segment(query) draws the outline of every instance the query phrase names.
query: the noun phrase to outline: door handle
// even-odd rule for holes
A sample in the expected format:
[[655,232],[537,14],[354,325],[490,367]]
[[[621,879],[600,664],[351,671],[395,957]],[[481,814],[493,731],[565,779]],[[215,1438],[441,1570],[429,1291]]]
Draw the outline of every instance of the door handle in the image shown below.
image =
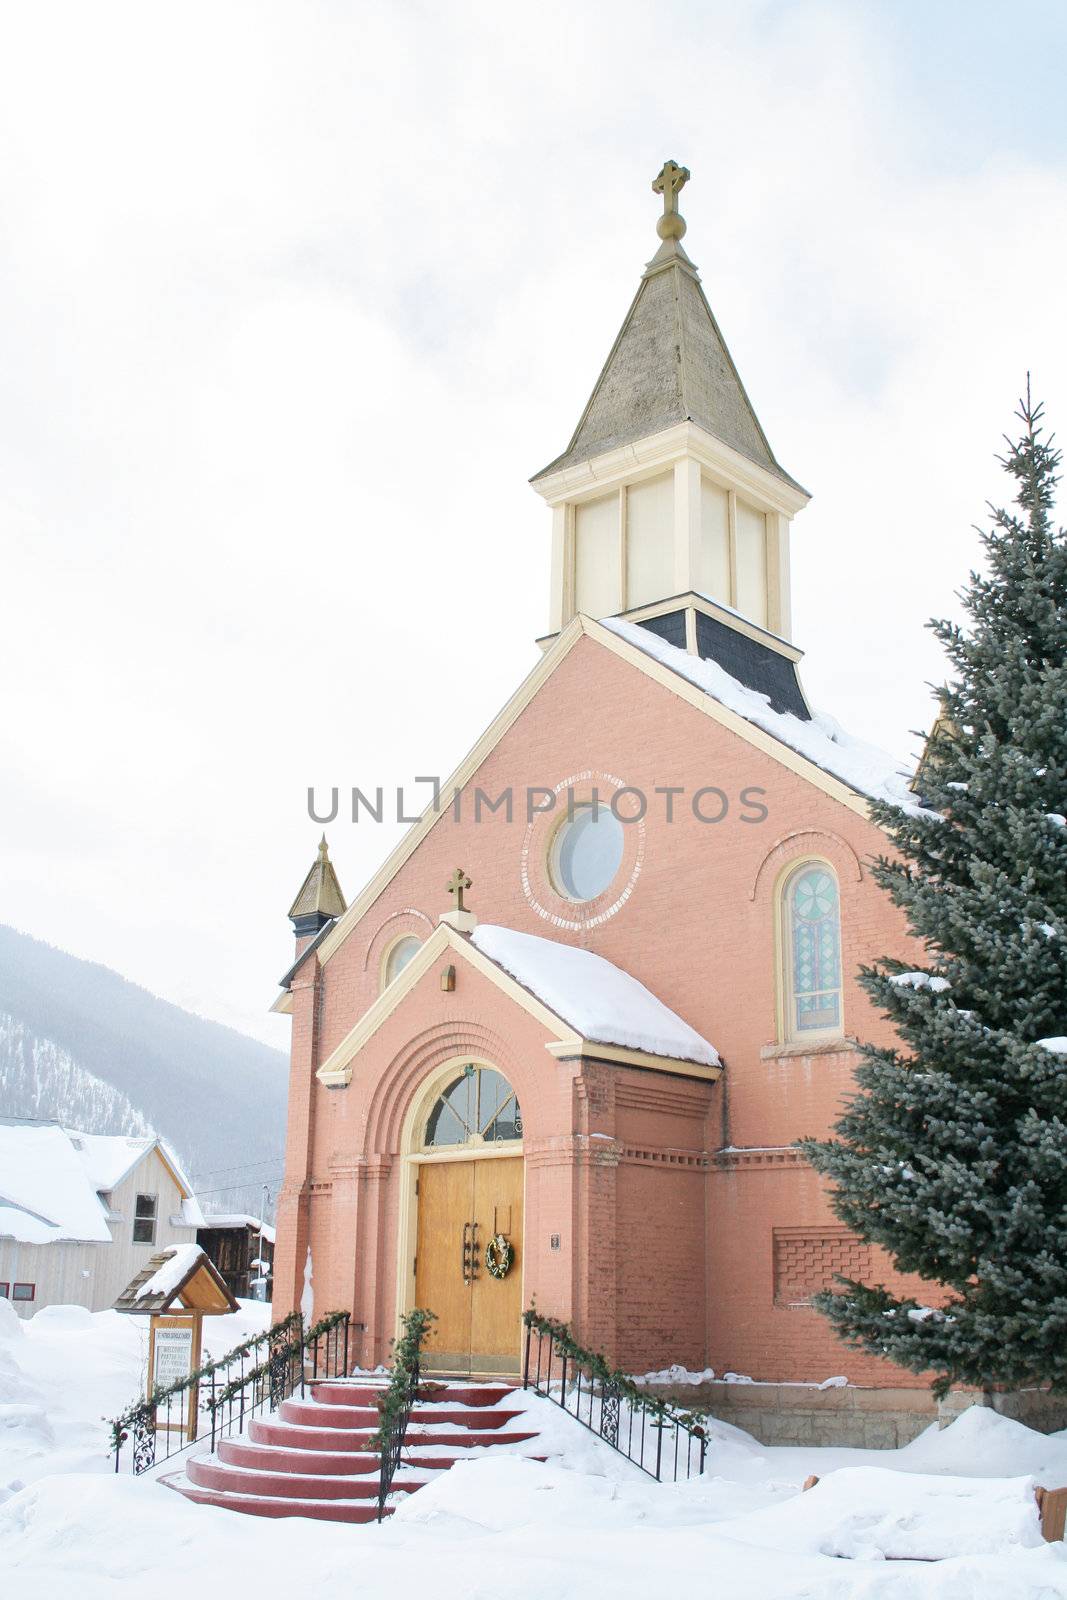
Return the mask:
[[464,1283],[470,1283],[472,1278],[473,1248],[472,1225],[469,1221],[463,1224],[462,1267],[462,1274]]
[[471,1231],[471,1281],[477,1281],[479,1276],[480,1257],[477,1236],[478,1224],[476,1220],[469,1224]]

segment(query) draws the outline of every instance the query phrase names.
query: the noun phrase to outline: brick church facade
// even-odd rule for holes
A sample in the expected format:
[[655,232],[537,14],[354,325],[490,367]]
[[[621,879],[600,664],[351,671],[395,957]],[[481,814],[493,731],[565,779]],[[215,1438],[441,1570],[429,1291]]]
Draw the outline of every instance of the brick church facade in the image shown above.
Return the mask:
[[579,1339],[635,1373],[677,1363],[774,1381],[819,1381],[831,1374],[890,1389],[916,1380],[869,1356],[844,1349],[807,1302],[839,1272],[891,1282],[887,1263],[840,1225],[794,1141],[827,1132],[853,1082],[857,1041],[890,1042],[890,1031],[855,981],[860,963],[909,951],[905,928],[867,870],[886,842],[867,814],[872,796],[915,802],[895,762],[811,712],[800,681],[788,607],[791,524],[809,498],[772,455],[684,248],[677,195],[688,174],[668,162],[655,185],[663,197],[658,247],[567,451],[532,481],[552,511],[551,620],[536,667],[374,879],[346,906],[324,843],[291,911],[298,946],[275,1008],[293,1017],[286,1174],[279,1203],[274,1310],[298,1305],[310,1275],[316,1309],[350,1308],[359,1328],[356,1360],[368,1367],[386,1359],[401,1313],[419,1303],[438,1313],[432,1361],[453,1371],[517,1371],[522,1309],[531,1304],[570,1323]]

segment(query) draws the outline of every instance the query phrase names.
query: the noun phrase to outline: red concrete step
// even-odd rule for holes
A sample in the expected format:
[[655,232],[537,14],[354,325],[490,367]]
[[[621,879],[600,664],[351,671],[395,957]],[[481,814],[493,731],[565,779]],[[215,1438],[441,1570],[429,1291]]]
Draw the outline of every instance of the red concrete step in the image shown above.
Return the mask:
[[[517,1391],[515,1384],[475,1385],[460,1385],[428,1380],[419,1388],[432,1402],[443,1401],[465,1407],[483,1408],[496,1405]],[[310,1385],[313,1398],[329,1405],[362,1407],[375,1404],[385,1391],[385,1385],[355,1384],[344,1382],[321,1381]],[[429,1390],[442,1391],[430,1396]]]
[[[288,1400],[283,1401],[279,1409],[280,1420],[299,1425],[347,1429],[366,1427],[373,1431],[379,1424],[379,1412],[375,1409],[322,1403],[317,1400]],[[521,1416],[522,1412],[514,1410],[454,1407],[446,1405],[425,1406],[420,1403],[413,1409],[412,1425],[450,1424],[495,1429]]]
[[[283,1422],[254,1419],[249,1426],[249,1436],[253,1442],[299,1450],[351,1451],[365,1453],[370,1449],[371,1430],[350,1430],[339,1428],[316,1428]],[[468,1430],[446,1433],[413,1424],[407,1431],[405,1447],[430,1446],[462,1450],[473,1446],[515,1443],[525,1441],[536,1436],[534,1432],[507,1432],[503,1430]]]
[[[158,1481],[194,1502],[216,1506],[247,1514],[272,1518],[299,1517],[354,1523],[369,1523],[377,1520],[378,1510],[376,1501],[315,1501],[277,1497],[265,1498],[197,1487],[181,1474],[162,1478]],[[393,1507],[386,1505],[384,1515],[391,1515]]]
[[[352,1500],[377,1499],[379,1488],[378,1472],[368,1477],[301,1475],[288,1471],[258,1471],[241,1469],[207,1457],[190,1459],[186,1467],[186,1476],[190,1483],[201,1488],[266,1498],[293,1498],[323,1500]],[[392,1486],[394,1491],[409,1493],[425,1485],[428,1479],[397,1477]]]
[[[185,1471],[159,1480],[194,1501],[247,1514],[276,1518],[296,1516],[353,1523],[368,1523],[376,1520],[380,1459],[369,1443],[377,1430],[383,1385],[324,1382],[312,1385],[310,1396],[286,1400],[276,1414],[250,1419],[246,1435],[219,1440],[216,1453],[190,1458]],[[411,1493],[428,1483],[430,1473],[448,1469],[477,1448],[535,1440],[536,1432],[509,1429],[524,1413],[503,1407],[516,1386],[509,1384],[448,1383],[432,1381],[421,1391],[402,1448],[401,1469],[391,1493]]]
[[[295,1449],[271,1445],[257,1445],[240,1438],[220,1441],[216,1454],[221,1461],[239,1467],[317,1475],[326,1474],[352,1475],[378,1473],[379,1457],[375,1454]],[[428,1470],[446,1469],[455,1463],[456,1455],[452,1453],[439,1455],[419,1455],[413,1464]]]
[[216,1453],[220,1461],[238,1467],[254,1468],[268,1471],[285,1470],[315,1474],[337,1473],[350,1476],[378,1472],[379,1458],[377,1454],[324,1450],[302,1450],[252,1443],[243,1437],[219,1441]]

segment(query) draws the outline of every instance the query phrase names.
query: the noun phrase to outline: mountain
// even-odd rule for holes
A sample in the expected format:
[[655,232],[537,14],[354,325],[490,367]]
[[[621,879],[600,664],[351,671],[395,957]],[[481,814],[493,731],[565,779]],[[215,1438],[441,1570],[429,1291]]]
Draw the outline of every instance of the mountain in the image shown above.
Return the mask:
[[206,1210],[247,1210],[257,1214],[264,1182],[275,1196],[282,1177],[287,1085],[287,1057],[237,1031],[196,1016],[152,994],[105,967],[82,960],[0,924],[0,1115],[56,1118],[91,1132],[138,1133],[154,1129],[175,1147]]
[[6,1013],[0,1011],[0,1115],[41,1120],[60,1119],[69,1126],[86,1131],[141,1136],[156,1132],[126,1094],[89,1072],[51,1040],[41,1038],[28,1031],[22,1023]]

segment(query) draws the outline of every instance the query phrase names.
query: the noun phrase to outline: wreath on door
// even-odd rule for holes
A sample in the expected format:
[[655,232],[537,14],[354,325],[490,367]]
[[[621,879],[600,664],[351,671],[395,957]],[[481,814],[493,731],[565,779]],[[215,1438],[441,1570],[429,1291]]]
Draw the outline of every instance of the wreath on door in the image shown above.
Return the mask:
[[498,1280],[506,1277],[512,1265],[514,1257],[513,1246],[503,1233],[497,1233],[487,1242],[485,1254],[485,1265],[490,1276]]

